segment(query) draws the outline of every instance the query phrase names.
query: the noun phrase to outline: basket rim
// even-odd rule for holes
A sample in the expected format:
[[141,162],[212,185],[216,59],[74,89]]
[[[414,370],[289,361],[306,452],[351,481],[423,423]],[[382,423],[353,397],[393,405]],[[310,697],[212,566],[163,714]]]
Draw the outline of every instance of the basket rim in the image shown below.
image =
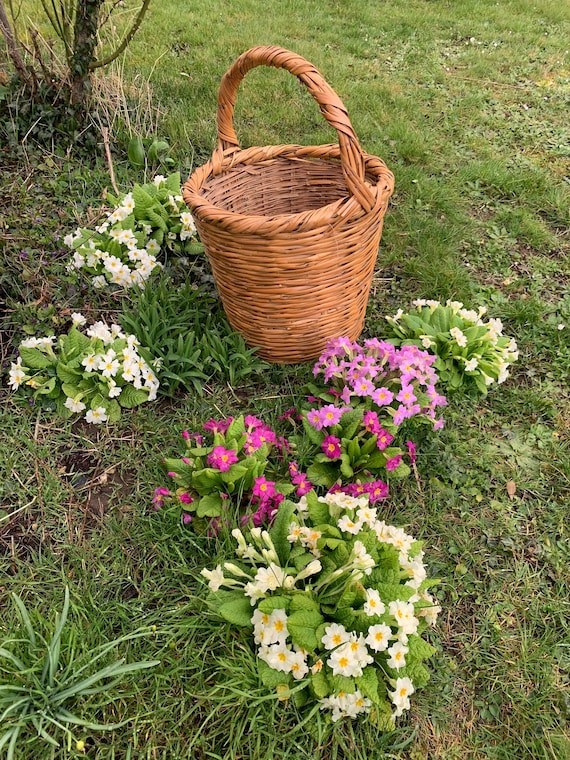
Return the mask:
[[213,178],[219,177],[240,166],[258,166],[279,158],[332,160],[340,162],[340,149],[337,143],[316,146],[280,145],[239,149],[232,148],[221,153],[217,150],[206,163],[194,170],[181,189],[184,201],[197,221],[215,226],[232,232],[266,234],[301,232],[332,225],[336,222],[358,219],[368,215],[373,216],[383,212],[394,189],[394,175],[380,158],[363,153],[366,172],[377,177],[377,183],[365,183],[375,197],[375,204],[368,211],[350,194],[331,203],[318,208],[293,214],[263,215],[242,214],[219,207],[207,200],[201,193],[204,184]]

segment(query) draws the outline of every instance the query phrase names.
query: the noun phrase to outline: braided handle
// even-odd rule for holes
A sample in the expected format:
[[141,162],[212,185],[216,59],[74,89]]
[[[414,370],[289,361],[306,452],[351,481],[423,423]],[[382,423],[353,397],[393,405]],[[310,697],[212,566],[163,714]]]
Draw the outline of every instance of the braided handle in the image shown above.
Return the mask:
[[258,46],[247,51],[238,58],[222,78],[219,91],[217,116],[218,136],[218,144],[217,153],[222,154],[230,149],[239,150],[239,144],[233,125],[233,120],[238,86],[248,71],[260,65],[285,69],[298,78],[306,87],[318,104],[325,119],[338,132],[341,165],[344,177],[350,194],[358,201],[365,211],[369,211],[374,206],[376,198],[371,189],[364,183],[365,169],[365,158],[345,108],[341,100],[316,68],[302,57],[288,50],[274,46]]

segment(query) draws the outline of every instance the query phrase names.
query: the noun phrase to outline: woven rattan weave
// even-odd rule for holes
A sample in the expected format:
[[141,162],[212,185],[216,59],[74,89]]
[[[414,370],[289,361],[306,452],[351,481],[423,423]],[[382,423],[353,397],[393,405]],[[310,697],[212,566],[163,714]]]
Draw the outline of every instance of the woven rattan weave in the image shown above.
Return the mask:
[[[299,363],[318,357],[329,338],[344,335],[356,340],[362,329],[386,208],[394,186],[393,176],[381,159],[363,153],[343,103],[314,66],[295,53],[276,47],[251,48],[239,57],[223,77],[220,86],[217,111],[218,145],[209,162],[195,171],[183,187],[183,198],[191,211],[208,258],[229,322],[264,359],[281,363]],[[260,65],[282,68],[297,76],[317,102],[326,121],[338,131],[338,144],[311,146],[283,145],[241,149],[232,124],[238,86],[248,70]]]

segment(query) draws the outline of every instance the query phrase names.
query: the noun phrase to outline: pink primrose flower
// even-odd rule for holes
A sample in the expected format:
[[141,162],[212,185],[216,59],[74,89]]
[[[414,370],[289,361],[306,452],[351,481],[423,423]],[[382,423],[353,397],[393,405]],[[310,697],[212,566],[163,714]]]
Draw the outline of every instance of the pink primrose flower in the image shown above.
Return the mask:
[[410,460],[413,464],[416,460],[416,445],[410,440],[406,442],[406,446],[407,446],[410,458]]
[[154,490],[154,495],[152,501],[154,505],[154,509],[157,510],[163,505],[164,497],[170,495],[169,489],[164,487],[159,487]]
[[351,399],[352,395],[352,391],[350,387],[345,385],[340,395],[341,400],[346,404],[350,404]]
[[223,472],[228,471],[232,465],[238,461],[237,452],[236,450],[229,450],[222,446],[215,446],[207,458],[207,462],[210,466]]
[[443,418],[440,418],[434,422],[433,428],[434,432],[435,430],[439,430],[443,428],[445,423]]
[[398,455],[386,461],[386,469],[389,471],[395,470],[400,464],[402,460],[402,455]]
[[378,433],[377,446],[380,451],[382,451],[387,448],[394,439],[395,437],[382,428]]
[[372,411],[366,411],[363,416],[363,425],[367,431],[373,434],[378,434],[382,428],[379,422],[378,416],[376,412]]
[[207,422],[203,424],[203,429],[209,432],[214,433],[218,433],[225,434],[233,421],[233,417],[229,417],[225,420],[216,421],[211,419]]
[[299,474],[299,467],[297,462],[295,461],[290,461],[288,467],[290,476],[293,478]]
[[186,465],[190,465],[192,464],[192,460],[187,457],[182,457],[181,459],[183,463],[188,464]]
[[179,498],[180,502],[185,504],[189,504],[193,503],[193,499],[188,492],[185,492],[181,494],[180,493]]
[[322,450],[328,459],[332,460],[337,459],[341,456],[341,445],[340,439],[332,435],[326,436],[321,445]]
[[389,489],[387,484],[380,480],[367,483],[367,492],[369,496],[369,503],[373,504],[380,500],[388,497],[388,491]]
[[185,525],[190,524],[192,521],[192,515],[188,513],[183,513],[182,518],[182,523]]
[[312,490],[312,484],[307,478],[306,474],[300,473],[292,479],[293,484],[297,486],[297,488],[295,492],[298,497],[300,497],[306,494]]
[[396,398],[399,402],[409,406],[416,402],[417,398],[414,394],[414,387],[410,384],[406,385],[402,384],[402,387]]
[[316,408],[308,411],[307,414],[307,420],[311,426],[313,426],[317,430],[321,430],[323,426],[320,415],[320,410]]
[[252,490],[253,496],[257,497],[260,502],[265,502],[275,495],[275,483],[272,481],[268,481],[265,477],[261,476],[254,479],[254,485]]
[[324,427],[331,427],[339,422],[346,409],[342,407],[338,407],[332,404],[330,404],[322,407],[319,413],[321,424],[321,429]]
[[247,415],[244,417],[244,421],[246,428],[251,429],[249,430],[259,427],[264,426],[263,421],[256,417],[252,415]]
[[406,419],[408,415],[407,413],[407,409],[405,405],[401,404],[396,410],[393,416],[393,422],[395,425],[399,425]]
[[381,406],[389,405],[393,401],[394,395],[389,389],[382,387],[378,387],[371,395],[372,399],[376,405]]
[[190,434],[187,430],[183,430],[181,434],[184,439],[184,440],[188,441],[190,438]]
[[297,419],[297,411],[295,407],[294,407],[287,409],[283,414],[278,417],[280,420],[284,420],[288,419],[293,418]]
[[174,478],[178,477],[177,473],[173,471],[166,472],[168,476]]
[[365,377],[361,377],[352,384],[353,391],[356,395],[361,397],[370,396],[374,393],[375,387],[371,380],[370,380]]

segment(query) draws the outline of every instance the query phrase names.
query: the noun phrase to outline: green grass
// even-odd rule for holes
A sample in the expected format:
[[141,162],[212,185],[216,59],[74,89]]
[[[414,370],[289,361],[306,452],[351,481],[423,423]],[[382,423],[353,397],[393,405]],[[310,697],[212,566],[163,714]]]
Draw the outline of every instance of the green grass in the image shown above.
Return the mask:
[[[416,297],[460,299],[501,318],[522,349],[511,378],[483,400],[454,398],[446,410],[446,429],[418,445],[418,477],[394,487],[385,517],[424,539],[430,574],[442,578],[437,597],[444,610],[430,640],[438,650],[430,665],[432,679],[393,734],[382,736],[364,723],[327,726],[318,714],[301,726],[294,706],[278,702],[260,687],[248,643],[205,610],[199,570],[222,556],[228,540],[196,537],[171,514],[150,509],[153,488],[164,483],[160,459],[175,449],[181,429],[197,430],[210,416],[254,412],[272,422],[292,404],[311,367],[274,367],[232,389],[224,383],[210,385],[202,398],[192,393],[137,409],[108,430],[49,419],[3,391],[0,428],[0,641],[17,630],[8,594],[15,590],[34,614],[49,619],[62,607],[65,584],[71,588],[71,616],[84,652],[142,626],[157,626],[154,636],[128,643],[127,661],[160,659],[162,665],[128,678],[113,691],[110,705],[88,696],[79,705],[80,715],[98,722],[131,721],[113,733],[85,732],[86,756],[97,760],[268,759],[563,760],[570,755],[569,632],[570,374],[570,155],[568,123],[570,11],[565,3],[399,0],[384,2],[291,0],[270,4],[254,0],[196,5],[171,0],[153,5],[124,62],[124,77],[148,79],[163,113],[161,129],[183,171],[207,159],[215,145],[216,96],[220,78],[239,53],[255,44],[278,44],[298,52],[316,64],[346,104],[364,150],[383,158],[396,176],[396,189],[387,216],[366,322],[366,335],[380,334],[384,317]],[[95,215],[109,179],[103,158],[95,165],[26,144],[16,153],[0,152],[3,171],[0,183],[0,288],[6,300],[1,357],[4,364],[22,336],[64,329],[71,311],[111,317],[121,305],[77,287],[67,275],[60,237]],[[238,94],[236,129],[243,144],[326,143],[335,139],[312,101],[286,72],[256,70],[247,76]],[[22,760],[81,756],[32,742],[20,748]],[[114,162],[121,189],[137,181],[117,143]]]

